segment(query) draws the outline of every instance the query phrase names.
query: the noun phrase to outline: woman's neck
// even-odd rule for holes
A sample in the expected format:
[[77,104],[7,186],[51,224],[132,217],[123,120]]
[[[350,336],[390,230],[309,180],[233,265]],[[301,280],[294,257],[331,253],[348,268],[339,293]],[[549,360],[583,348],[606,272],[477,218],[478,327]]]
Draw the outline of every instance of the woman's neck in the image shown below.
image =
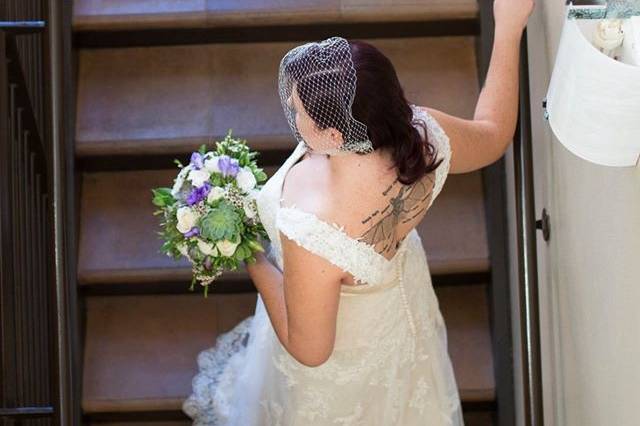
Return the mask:
[[354,172],[358,172],[359,167],[360,171],[369,173],[373,169],[385,173],[382,167],[389,167],[393,165],[392,159],[389,153],[385,150],[377,149],[370,153],[366,154],[348,153],[337,155],[331,155],[319,154],[326,158],[329,163],[329,167],[332,173],[336,176],[353,176]]

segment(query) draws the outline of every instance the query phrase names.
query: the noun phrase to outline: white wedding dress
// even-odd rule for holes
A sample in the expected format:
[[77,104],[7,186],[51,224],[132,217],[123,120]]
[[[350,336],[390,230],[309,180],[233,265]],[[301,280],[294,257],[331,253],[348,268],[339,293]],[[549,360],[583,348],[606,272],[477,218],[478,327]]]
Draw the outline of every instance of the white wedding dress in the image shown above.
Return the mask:
[[[282,166],[266,183],[258,197],[259,214],[272,243],[267,250],[268,258],[282,271],[282,258],[279,230],[309,250],[324,257],[351,273],[361,283],[355,286],[342,285],[334,351],[328,361],[317,367],[309,367],[300,363],[285,350],[276,335],[259,293],[254,315],[246,318],[231,330],[218,336],[215,346],[200,353],[198,359],[199,372],[193,379],[193,392],[183,404],[183,411],[194,420],[194,425],[251,426],[256,425],[281,426],[346,425],[380,426],[415,425],[464,425],[457,386],[447,348],[447,335],[420,236],[415,228],[409,233],[392,259],[388,260],[368,244],[350,237],[340,228],[294,207],[280,207],[283,179],[288,169],[300,159],[307,149],[301,141]],[[439,144],[438,154],[446,160],[437,168],[431,203],[442,188],[448,172],[451,152],[446,134],[430,115],[412,105],[414,116],[426,122],[431,142]]]

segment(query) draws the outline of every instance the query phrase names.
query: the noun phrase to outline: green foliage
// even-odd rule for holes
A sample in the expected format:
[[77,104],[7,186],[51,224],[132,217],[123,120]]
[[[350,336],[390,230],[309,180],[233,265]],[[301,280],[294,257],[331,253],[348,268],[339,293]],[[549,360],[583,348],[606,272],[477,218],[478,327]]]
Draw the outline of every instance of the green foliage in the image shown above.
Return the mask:
[[247,143],[246,139],[241,139],[232,137],[232,129],[229,129],[227,134],[223,140],[216,143],[215,155],[227,155],[238,160],[240,167],[251,165],[253,161],[259,154],[259,152],[251,150]]
[[171,194],[171,188],[162,187],[160,188],[152,189],[153,197],[152,201],[154,205],[161,207],[169,206],[174,204],[176,200],[174,198]]
[[258,251],[264,252],[264,249],[261,244],[260,244],[255,240],[247,240],[247,244],[251,250],[252,249]]

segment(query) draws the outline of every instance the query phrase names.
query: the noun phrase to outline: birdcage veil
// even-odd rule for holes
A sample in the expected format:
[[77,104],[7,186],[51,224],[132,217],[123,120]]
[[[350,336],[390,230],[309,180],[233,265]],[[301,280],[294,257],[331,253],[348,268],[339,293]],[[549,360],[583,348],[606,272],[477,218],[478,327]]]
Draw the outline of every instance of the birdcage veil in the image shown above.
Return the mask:
[[[341,37],[331,37],[323,41],[307,43],[296,47],[287,52],[281,61],[279,71],[279,93],[286,119],[297,141],[305,143],[308,148],[312,145],[314,151],[334,155],[351,152],[368,153],[374,150],[367,133],[367,126],[354,118],[351,109],[356,92],[357,78],[348,41]],[[304,124],[299,129],[296,117],[297,112],[299,122]],[[330,135],[342,137],[334,140]]]

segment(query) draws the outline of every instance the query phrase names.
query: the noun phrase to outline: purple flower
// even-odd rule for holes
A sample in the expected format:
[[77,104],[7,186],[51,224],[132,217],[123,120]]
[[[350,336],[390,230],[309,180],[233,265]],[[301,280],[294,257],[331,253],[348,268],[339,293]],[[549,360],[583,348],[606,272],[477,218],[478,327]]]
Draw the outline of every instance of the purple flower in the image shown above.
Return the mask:
[[193,227],[192,229],[187,232],[188,233],[182,234],[186,237],[189,237],[197,235],[199,235],[199,228],[197,227]]
[[202,169],[204,165],[203,160],[203,156],[198,152],[193,152],[190,159],[190,164],[192,165],[194,169],[198,170]]
[[208,270],[210,270],[212,265],[211,257],[207,256],[205,259],[204,264],[205,268]]
[[194,187],[189,195],[187,199],[187,204],[190,206],[195,204],[206,198],[212,187],[211,183],[207,181],[200,187]]
[[239,165],[238,160],[230,157],[226,155],[221,155],[218,161],[218,167],[220,171],[223,176],[231,176],[235,177],[239,171]]

